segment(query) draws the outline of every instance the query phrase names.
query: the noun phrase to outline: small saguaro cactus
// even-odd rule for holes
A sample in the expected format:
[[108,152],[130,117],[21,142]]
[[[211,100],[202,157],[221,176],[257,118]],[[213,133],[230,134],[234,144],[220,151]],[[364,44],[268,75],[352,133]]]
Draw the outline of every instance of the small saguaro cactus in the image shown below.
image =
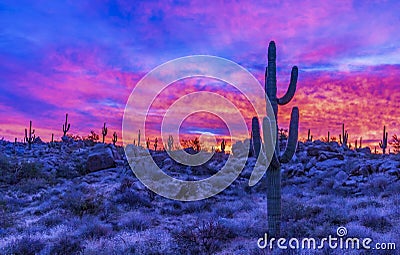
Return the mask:
[[118,139],[117,133],[115,132],[114,131],[112,140],[114,147]]
[[[289,136],[286,149],[281,156],[277,138],[273,143],[275,143],[275,150],[270,164],[267,171],[267,206],[268,228],[269,234],[272,236],[279,236],[280,232],[281,218],[281,163],[288,163],[292,158],[297,148],[298,136],[299,111],[296,106],[292,108],[289,132]],[[276,125],[276,130],[278,130],[278,105],[285,105],[291,101],[295,93],[298,75],[298,70],[297,66],[292,67],[291,76],[289,87],[285,95],[281,98],[277,97],[276,63],[276,50],[275,41],[270,41],[268,49],[268,64],[266,68],[265,79],[266,77],[265,90],[273,110],[275,120],[274,124],[270,119],[272,116],[265,117],[263,120],[263,132],[265,147],[268,148],[267,142],[271,140],[271,133],[270,129],[271,125]]]
[[312,130],[308,129],[308,133],[307,142],[312,142],[313,140],[313,136],[311,135],[311,131]]
[[388,132],[386,132],[386,126],[384,126],[383,133],[383,138],[379,143],[379,145],[382,150],[383,154],[385,154],[387,146],[388,140]]
[[148,150],[150,146],[150,140],[151,139],[147,138],[146,145],[146,146]]
[[157,151],[158,142],[158,138],[155,138],[154,145],[154,150]]
[[141,133],[139,128],[138,135],[138,146],[140,146],[140,143]]
[[345,132],[345,126],[343,122],[342,127],[342,135],[339,135],[339,139],[340,143],[344,148],[348,148],[348,137],[349,137],[347,129]]
[[106,123],[104,123],[102,130],[102,142],[104,143],[105,142],[105,138],[108,132],[108,128],[106,127]]
[[68,113],[66,113],[65,122],[62,127],[63,132],[63,136],[66,136],[68,131],[70,130],[70,124],[68,122]]
[[173,147],[174,140],[172,135],[169,135],[167,143],[168,149],[168,151],[172,151]]
[[15,138],[14,142],[13,151],[14,149],[14,154],[16,154],[17,140],[17,138]]
[[358,150],[356,149],[361,149],[362,147],[362,137],[360,137],[360,141],[358,146],[358,141],[356,138],[355,143],[355,149]]
[[253,117],[252,120],[252,125],[251,140],[252,148],[250,148],[254,151],[252,151],[253,155],[257,158],[259,155],[261,148],[261,141],[260,130],[259,121],[257,117]]
[[220,147],[221,148],[221,152],[224,153],[225,153],[226,143],[224,139],[222,139]]
[[54,133],[52,133],[51,139],[48,145],[50,148],[55,146],[54,141]]
[[29,150],[31,149],[31,145],[32,145],[35,139],[35,132],[34,128],[32,131],[32,121],[30,121],[29,134],[27,129],[25,129],[25,139],[28,144],[28,148]]
[[329,144],[330,140],[330,132],[328,131],[327,141]]

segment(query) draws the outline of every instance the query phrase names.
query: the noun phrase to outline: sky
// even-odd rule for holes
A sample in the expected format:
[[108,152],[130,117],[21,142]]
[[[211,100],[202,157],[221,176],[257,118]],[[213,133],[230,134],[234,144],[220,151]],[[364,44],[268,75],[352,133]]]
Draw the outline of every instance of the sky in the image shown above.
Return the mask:
[[[282,96],[287,89],[292,66],[297,65],[300,70],[295,98],[287,105],[280,107],[278,121],[281,127],[288,128],[291,108],[298,105],[300,112],[300,139],[304,139],[309,128],[314,138],[326,137],[328,131],[337,138],[341,131],[341,126],[344,122],[352,144],[360,137],[373,148],[382,138],[383,126],[386,125],[389,135],[400,134],[400,116],[399,112],[400,92],[400,1],[211,1],[207,3],[203,1],[1,1],[0,9],[0,136],[8,140],[22,139],[31,119],[38,136],[48,142],[52,133],[61,138],[65,114],[69,113],[70,133],[86,137],[92,129],[99,134],[105,121],[109,129],[108,142],[115,130],[120,135],[125,105],[137,83],[154,68],[170,60],[191,55],[213,55],[234,61],[248,70],[263,84],[269,41],[274,40],[277,46],[277,64],[278,96]],[[165,90],[153,104],[153,110],[164,109],[185,92],[216,91],[236,104],[243,103],[239,92],[229,86],[207,80],[188,79],[178,82]],[[200,113],[184,120],[181,129],[182,135],[196,135],[211,131],[220,139],[229,135],[225,124],[215,115]],[[151,138],[156,136],[161,116],[153,116],[146,127]],[[246,123],[251,123],[252,111],[241,105]]]

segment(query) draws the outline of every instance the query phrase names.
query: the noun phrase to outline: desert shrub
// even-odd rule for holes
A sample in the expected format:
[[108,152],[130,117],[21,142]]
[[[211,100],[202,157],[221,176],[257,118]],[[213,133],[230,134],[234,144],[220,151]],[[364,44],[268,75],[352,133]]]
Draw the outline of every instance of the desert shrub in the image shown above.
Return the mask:
[[171,238],[167,232],[158,230],[152,231],[148,230],[140,233],[140,237],[132,245],[128,245],[126,252],[123,254],[135,254],[158,255],[173,255],[178,254],[172,250],[173,247]]
[[113,231],[112,226],[109,224],[105,224],[101,222],[93,221],[89,221],[85,226],[81,234],[84,238],[92,239],[96,239],[107,236],[110,236]]
[[81,242],[81,239],[70,235],[61,235],[54,243],[52,247],[50,252],[51,254],[62,255],[68,254],[72,255],[77,254],[81,254],[84,250],[84,248]]
[[12,171],[11,165],[8,158],[6,156],[2,155],[0,155],[0,173],[2,177],[2,179],[0,179],[1,180],[6,176],[10,174]]
[[164,203],[161,209],[161,214],[166,214],[178,216],[183,214],[182,206],[182,202],[174,200],[170,201],[168,201]]
[[[10,210],[11,210],[8,205],[7,200],[0,198],[0,230],[3,229],[10,227],[13,225],[13,219],[10,214]],[[0,233],[1,235],[1,230]]]
[[371,207],[380,208],[384,207],[384,204],[381,203],[373,200],[364,200],[366,201],[361,201],[358,203],[353,205],[352,208],[355,209]]
[[18,181],[22,180],[23,179],[44,178],[48,177],[47,176],[42,170],[42,164],[35,162],[24,162],[19,165],[18,164],[18,168],[16,172],[16,177]]
[[97,214],[102,211],[103,207],[103,203],[104,199],[103,196],[95,194],[95,191],[92,191],[87,194],[85,194],[81,191],[77,189],[73,189],[66,192],[63,197],[62,204],[63,208],[71,211],[72,213],[81,217],[86,214]]
[[206,200],[195,201],[191,201],[183,203],[183,211],[186,213],[190,214],[194,213],[207,212],[211,212],[212,208],[212,204],[210,201],[210,199],[206,199]]
[[364,213],[364,214],[360,216],[360,221],[362,225],[371,229],[375,231],[383,233],[388,231],[391,229],[392,225],[387,217],[380,214],[378,213],[376,209],[372,208],[368,210]]
[[382,194],[387,188],[389,184],[389,180],[388,177],[383,174],[375,174],[371,176],[370,176],[367,183],[360,185],[364,194],[374,196]]
[[307,237],[313,234],[311,223],[304,219],[301,220],[295,221],[291,220],[286,222],[282,222],[281,226],[282,232],[281,230],[281,235],[287,237]]
[[0,180],[8,184],[13,185],[18,183],[24,179],[47,178],[48,176],[42,172],[42,164],[35,162],[23,162],[19,164],[11,164],[7,158],[3,156],[0,156],[0,176],[2,177]]
[[48,183],[46,179],[42,178],[36,178],[34,179],[27,179],[18,183],[15,187],[20,191],[27,194],[34,194],[40,191],[40,189],[43,189],[47,187],[48,185]]
[[45,247],[45,243],[39,239],[34,239],[30,237],[23,237],[23,238],[13,241],[7,248],[7,254],[24,255],[33,255],[37,254]]
[[138,212],[130,212],[121,217],[118,223],[118,228],[119,230],[124,229],[132,230],[131,229],[138,231],[143,231],[151,227],[152,223],[152,219],[148,216],[145,214]]
[[311,220],[315,218],[316,216],[322,212],[322,208],[318,206],[306,205],[302,203],[298,202],[294,199],[282,199],[283,218],[281,219],[287,221],[292,220],[296,221],[302,219],[306,219]]
[[62,178],[71,179],[76,177],[80,175],[80,174],[77,170],[73,169],[71,169],[68,165],[64,164],[61,164],[56,170],[56,177],[58,178]]
[[48,228],[56,226],[62,223],[64,220],[63,216],[54,214],[50,215],[44,216],[42,218],[38,220],[38,224],[44,225],[44,226]]
[[120,204],[124,204],[129,206],[132,208],[145,207],[149,207],[152,205],[151,204],[147,197],[143,196],[142,194],[135,190],[130,190],[126,189],[125,191],[121,193],[114,196],[115,202],[116,202]]
[[179,230],[174,233],[174,237],[179,246],[181,253],[198,254],[213,254],[222,249],[228,240],[235,237],[234,233],[219,223],[214,221],[203,221],[192,226]]

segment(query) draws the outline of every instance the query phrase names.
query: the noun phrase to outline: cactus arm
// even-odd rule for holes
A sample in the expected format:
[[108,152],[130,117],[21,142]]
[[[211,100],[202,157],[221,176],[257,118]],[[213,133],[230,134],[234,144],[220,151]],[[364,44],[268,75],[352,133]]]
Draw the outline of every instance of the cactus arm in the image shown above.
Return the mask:
[[292,110],[290,124],[290,128],[288,141],[286,149],[283,155],[281,156],[280,161],[282,163],[288,163],[292,158],[295,153],[297,147],[298,137],[299,114],[299,112],[298,107],[294,107]]
[[[264,155],[264,157],[266,157],[267,162],[271,162],[270,164],[274,167],[275,167],[279,168],[280,166],[277,155],[276,154],[275,143],[273,139],[272,130],[272,125],[275,123],[268,117],[264,117],[262,124],[263,134],[264,146],[263,145],[264,151],[265,152],[259,155]],[[249,186],[253,186],[260,181],[264,174],[267,170],[267,168],[262,168],[258,169],[253,170],[249,180]],[[267,152],[267,150],[274,150],[273,154]]]
[[[268,65],[266,69],[266,75],[265,73],[266,79],[265,90],[274,112],[274,116],[277,116],[278,111],[277,92],[276,66],[276,46],[274,41],[269,42],[268,53]],[[267,108],[267,115],[270,116],[268,110]]]
[[295,65],[292,69],[291,73],[291,77],[289,86],[287,91],[283,97],[279,98],[277,102],[278,102],[279,105],[285,105],[291,101],[294,96],[296,89],[297,80],[298,76],[298,67],[296,66]]

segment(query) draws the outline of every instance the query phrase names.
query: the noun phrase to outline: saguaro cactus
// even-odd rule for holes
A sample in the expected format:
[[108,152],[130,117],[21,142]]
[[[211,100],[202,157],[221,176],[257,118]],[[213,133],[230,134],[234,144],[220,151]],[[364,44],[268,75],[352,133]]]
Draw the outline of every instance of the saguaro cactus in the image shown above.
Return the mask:
[[65,119],[65,125],[64,123],[62,128],[63,132],[63,136],[66,136],[68,131],[69,131],[70,127],[70,124],[68,122],[68,114],[67,112]]
[[308,133],[307,142],[312,142],[313,140],[313,136],[311,135],[311,131],[312,130],[308,129]]
[[253,154],[256,158],[258,157],[261,149],[261,141],[260,130],[259,121],[257,117],[253,117],[252,120],[252,138],[251,142],[252,146]]
[[157,151],[158,142],[158,138],[155,138],[154,145],[154,150]]
[[221,152],[224,153],[225,153],[226,143],[224,139],[222,139],[220,147],[221,148]]
[[172,135],[169,135],[167,143],[168,147],[168,151],[172,151],[173,148],[173,144],[174,140]]
[[114,147],[117,141],[118,137],[116,132],[115,133],[114,131],[112,140]]
[[138,146],[140,146],[140,143],[141,133],[139,128],[138,135]]
[[387,146],[388,140],[388,132],[386,132],[386,128],[384,125],[383,134],[383,138],[379,143],[379,145],[383,152],[383,154],[385,154]]
[[32,121],[30,121],[29,134],[27,129],[25,129],[25,139],[28,144],[28,148],[29,150],[31,149],[31,145],[32,145],[35,139],[35,132],[34,128],[32,131]]
[[[298,139],[299,110],[296,106],[292,108],[289,132],[289,136],[286,149],[281,157],[278,140],[274,141],[275,145],[275,150],[270,164],[267,171],[267,205],[268,225],[269,235],[276,236],[280,235],[281,213],[281,164],[289,162],[293,156],[296,150]],[[278,105],[284,105],[290,102],[294,95],[296,90],[296,86],[298,75],[298,70],[297,66],[292,67],[291,76],[289,87],[285,95],[281,98],[277,98],[276,61],[276,50],[275,41],[270,41],[268,49],[268,64],[265,75],[266,77],[265,90],[272,107],[276,123],[271,122],[270,116],[263,119],[263,133],[266,150],[268,150],[267,141],[271,141],[270,126],[275,124],[278,131],[277,114],[278,116]]]
[[105,142],[105,138],[107,134],[108,130],[107,126],[106,128],[106,123],[104,123],[102,130],[102,138],[103,144]]
[[339,139],[340,143],[344,148],[348,148],[348,137],[349,137],[347,129],[345,132],[345,126],[343,122],[342,127],[342,135],[339,135]]
[[150,146],[150,139],[148,138],[146,142],[146,146],[148,150]]

